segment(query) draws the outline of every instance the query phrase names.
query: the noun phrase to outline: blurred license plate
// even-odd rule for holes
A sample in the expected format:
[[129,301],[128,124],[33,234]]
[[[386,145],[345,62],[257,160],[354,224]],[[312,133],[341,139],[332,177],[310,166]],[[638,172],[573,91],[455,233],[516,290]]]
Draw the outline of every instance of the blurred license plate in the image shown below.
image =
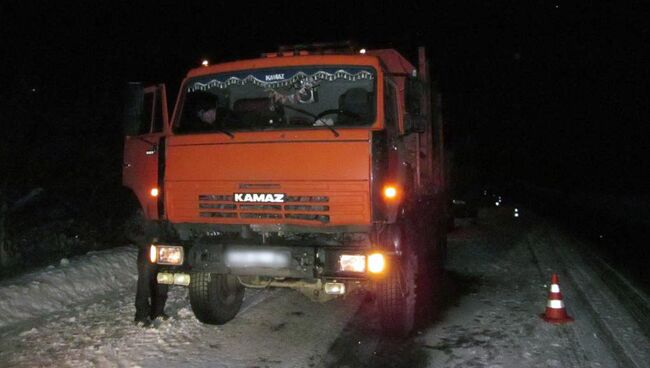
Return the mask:
[[241,268],[246,267],[257,267],[280,268],[285,268],[289,266],[290,258],[290,254],[288,251],[266,250],[229,250],[226,255],[226,265],[229,267]]

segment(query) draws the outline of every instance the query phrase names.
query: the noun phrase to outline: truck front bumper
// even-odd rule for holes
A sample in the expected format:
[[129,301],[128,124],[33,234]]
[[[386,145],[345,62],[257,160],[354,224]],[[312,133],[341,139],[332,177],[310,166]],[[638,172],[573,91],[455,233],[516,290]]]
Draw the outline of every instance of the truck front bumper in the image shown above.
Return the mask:
[[[364,280],[371,276],[367,272],[368,268],[365,263],[371,250],[366,248],[352,247],[264,245],[220,244],[196,244],[185,250],[185,258],[182,266],[159,265],[159,272],[165,275],[159,277],[159,282],[167,284],[184,284],[187,280],[181,274],[191,275],[191,273],[202,272],[221,274],[229,274],[239,276],[256,276],[278,278],[305,279],[349,279]],[[341,264],[342,255],[362,261],[361,267],[347,267]]]

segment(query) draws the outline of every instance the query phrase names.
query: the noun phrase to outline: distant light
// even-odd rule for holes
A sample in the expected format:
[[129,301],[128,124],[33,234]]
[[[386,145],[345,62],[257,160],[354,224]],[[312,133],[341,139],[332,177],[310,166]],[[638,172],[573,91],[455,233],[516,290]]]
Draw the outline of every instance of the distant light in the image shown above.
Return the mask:
[[366,51],[368,51],[364,48],[363,48],[359,50],[359,53],[362,54],[366,54]]
[[32,88],[31,91],[32,92],[36,92],[37,91],[36,88]]
[[514,217],[517,218],[519,217],[519,213],[514,213]]
[[209,65],[209,61],[206,59],[204,60],[203,60],[201,64],[205,67],[207,67]]
[[500,204],[500,203],[498,200],[496,203],[495,201],[495,206],[497,206],[497,208]]

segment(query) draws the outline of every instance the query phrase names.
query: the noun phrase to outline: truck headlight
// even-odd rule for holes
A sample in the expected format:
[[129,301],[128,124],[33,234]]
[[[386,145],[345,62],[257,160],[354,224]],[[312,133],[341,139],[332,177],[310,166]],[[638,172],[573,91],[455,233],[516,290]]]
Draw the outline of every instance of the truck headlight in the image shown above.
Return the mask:
[[182,265],[184,258],[184,252],[182,246],[161,245],[151,245],[150,254],[150,259],[151,263],[157,264],[168,265]]
[[344,255],[339,256],[340,271],[347,272],[364,272],[366,265],[366,259],[365,255]]

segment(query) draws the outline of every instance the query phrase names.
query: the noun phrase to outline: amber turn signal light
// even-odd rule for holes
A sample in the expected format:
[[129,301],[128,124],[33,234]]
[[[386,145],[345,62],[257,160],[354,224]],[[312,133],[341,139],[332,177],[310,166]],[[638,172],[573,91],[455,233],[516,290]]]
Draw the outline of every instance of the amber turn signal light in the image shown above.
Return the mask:
[[377,274],[383,272],[385,268],[386,264],[383,254],[379,253],[372,253],[368,258],[368,271],[371,273]]
[[155,245],[151,245],[150,248],[150,252],[149,257],[150,261],[152,264],[156,264],[157,263],[158,253]]
[[390,184],[389,185],[385,185],[382,190],[382,194],[385,200],[395,200],[399,198],[400,192],[397,186]]

